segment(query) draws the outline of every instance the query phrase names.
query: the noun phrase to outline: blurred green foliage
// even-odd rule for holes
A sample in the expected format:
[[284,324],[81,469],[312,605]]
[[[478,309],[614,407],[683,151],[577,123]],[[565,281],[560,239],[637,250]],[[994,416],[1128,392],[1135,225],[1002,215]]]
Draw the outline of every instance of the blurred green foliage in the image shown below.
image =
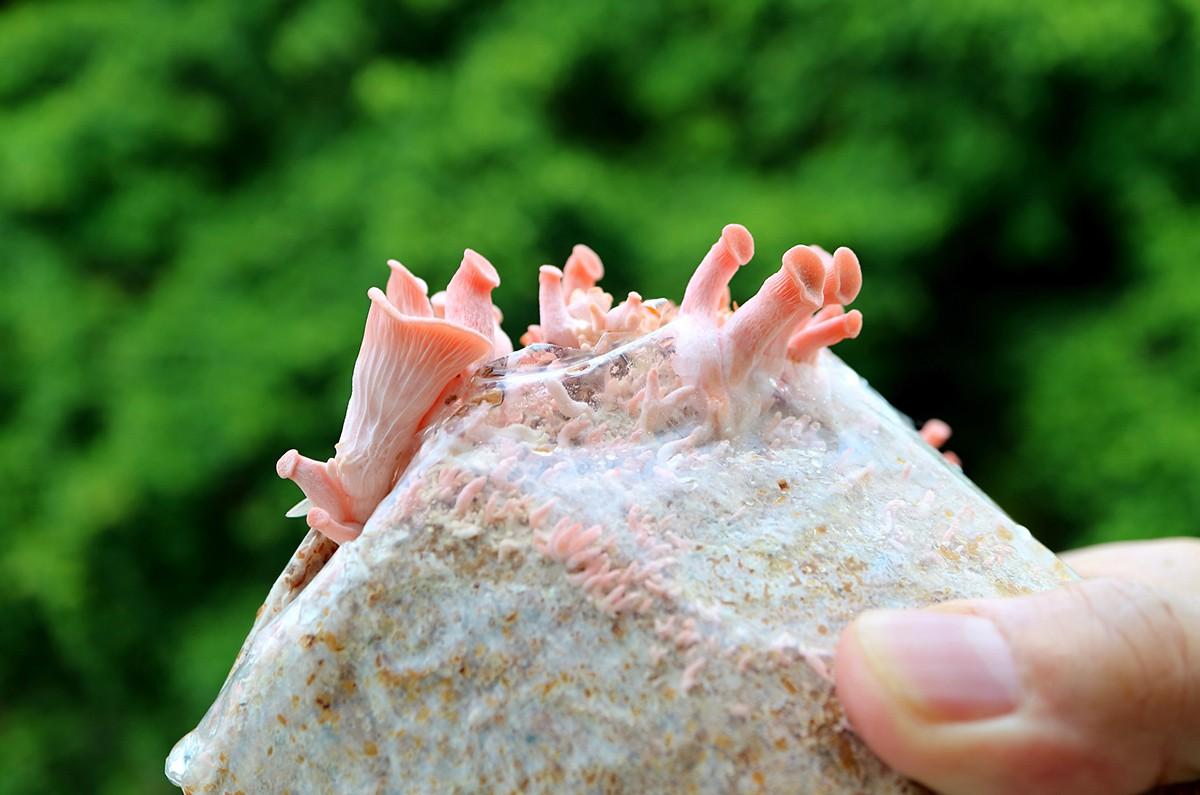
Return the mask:
[[117,3],[11,2],[0,9],[0,611],[0,793],[167,792],[162,757],[211,702],[263,594],[303,531],[280,515],[299,495],[273,475],[274,457],[292,445],[318,456],[336,438],[371,284],[382,284],[392,255],[440,287],[468,244],[490,256],[506,279],[497,296],[515,333],[533,318],[536,264],[563,261],[572,243],[586,240],[606,259],[609,289],[676,296],[724,222],[743,221],[754,231],[760,256],[734,284],[744,299],[796,241],[854,246],[865,265],[865,334],[838,351],[908,414],[950,420],[969,473],[1016,517],[1055,547],[1114,538],[1196,533],[1200,498],[1200,5],[1194,0],[784,1],[617,3],[282,0]]

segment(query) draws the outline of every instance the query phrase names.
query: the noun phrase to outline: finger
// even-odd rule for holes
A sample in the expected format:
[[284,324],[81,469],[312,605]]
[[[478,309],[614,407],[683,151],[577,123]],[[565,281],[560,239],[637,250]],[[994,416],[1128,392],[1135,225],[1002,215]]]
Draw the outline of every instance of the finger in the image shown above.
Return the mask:
[[1200,777],[1200,598],[1107,578],[1074,584],[1055,591],[1012,599],[959,602],[916,611],[869,611],[853,623],[841,636],[835,663],[836,692],[855,730],[886,764],[946,795],[1025,793],[1029,795],[1129,795],[1158,784]]
[[1200,538],[1171,538],[1161,540],[1104,544],[1063,553],[1062,559],[1084,578],[1111,577],[1161,588],[1200,594]]

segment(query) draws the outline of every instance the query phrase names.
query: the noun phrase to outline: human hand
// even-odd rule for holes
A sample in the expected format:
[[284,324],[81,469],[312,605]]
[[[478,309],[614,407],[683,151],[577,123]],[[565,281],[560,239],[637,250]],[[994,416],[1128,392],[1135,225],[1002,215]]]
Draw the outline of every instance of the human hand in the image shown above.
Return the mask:
[[1169,540],[1102,545],[1062,556],[1085,580],[1054,591],[1016,598],[957,601],[919,610],[865,612],[843,632],[837,649],[835,672],[837,694],[855,731],[889,766],[945,795],[1134,795],[1158,785],[1200,778],[1200,539]]

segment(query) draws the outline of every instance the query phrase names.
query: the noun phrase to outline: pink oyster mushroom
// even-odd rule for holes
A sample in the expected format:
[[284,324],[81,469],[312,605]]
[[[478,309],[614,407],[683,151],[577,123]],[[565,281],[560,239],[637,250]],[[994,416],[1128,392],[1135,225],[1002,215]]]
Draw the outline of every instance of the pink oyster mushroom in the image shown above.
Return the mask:
[[[730,223],[695,270],[678,310],[665,302],[646,302],[635,292],[614,307],[612,296],[596,285],[605,272],[599,256],[589,247],[577,244],[562,269],[546,264],[539,271],[540,324],[529,327],[521,342],[591,349],[607,334],[640,334],[679,320],[677,371],[689,383],[688,394],[700,395],[722,416],[728,413],[732,390],[755,372],[771,372],[787,361],[812,362],[821,349],[858,335],[862,326],[861,312],[844,310],[861,288],[861,267],[852,251],[840,247],[832,255],[817,246],[796,246],[784,253],[781,266],[739,310],[731,307],[729,281],[754,255],[754,240],[744,226]],[[373,511],[399,478],[416,448],[417,436],[482,360],[512,353],[512,343],[500,327],[502,315],[490,298],[500,279],[493,265],[469,248],[446,290],[429,297],[426,283],[393,259],[386,291],[369,290],[371,304],[343,430],[333,458],[321,463],[290,449],[277,463],[279,476],[294,480],[305,493],[308,525],[340,544],[356,538]]]
[[444,296],[443,317],[436,317],[424,283],[395,260],[388,263],[392,271],[385,292],[373,287],[367,292],[371,302],[362,343],[352,376],[352,391],[343,428],[332,459],[320,462],[289,449],[277,462],[278,476],[295,481],[306,495],[308,525],[339,544],[356,538],[377,505],[391,489],[416,448],[418,434],[447,393],[464,375],[495,352],[512,348],[506,337],[496,335],[497,315],[490,294],[500,281],[493,266],[478,253],[468,249]]

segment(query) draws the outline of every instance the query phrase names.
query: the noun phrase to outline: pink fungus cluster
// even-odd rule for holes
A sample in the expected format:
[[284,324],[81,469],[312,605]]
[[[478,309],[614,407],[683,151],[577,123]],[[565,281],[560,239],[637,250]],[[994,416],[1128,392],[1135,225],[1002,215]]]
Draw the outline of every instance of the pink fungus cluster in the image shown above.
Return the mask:
[[334,457],[322,463],[290,450],[277,461],[277,474],[298,483],[309,503],[306,516],[309,526],[339,543],[355,539],[374,509],[393,486],[416,449],[417,433],[427,424],[435,407],[481,362],[512,347],[499,329],[490,292],[500,283],[494,267],[481,256],[469,249],[441,300],[429,301],[426,284],[393,260],[386,293],[374,287],[367,292],[370,303],[362,344],[353,370],[351,398]]
[[[539,270],[539,321],[521,337],[521,343],[597,352],[666,327],[674,345],[669,363],[681,385],[662,395],[655,371],[625,408],[637,414],[642,431],[651,432],[673,413],[698,402],[710,418],[702,434],[706,439],[732,434],[741,393],[756,376],[776,377],[788,363],[810,364],[822,349],[860,333],[862,313],[844,308],[858,295],[862,276],[856,255],[845,247],[831,254],[816,246],[797,245],[784,252],[781,266],[744,305],[735,308],[730,299],[729,281],[754,255],[754,240],[743,225],[729,224],[698,265],[678,307],[663,299],[646,300],[633,291],[620,303],[597,285],[605,270],[599,257],[588,246],[576,245],[562,269],[547,264]],[[298,506],[310,527],[340,544],[356,538],[374,510],[402,476],[419,445],[421,431],[435,422],[482,363],[512,353],[513,345],[500,327],[502,316],[490,297],[500,280],[495,268],[481,255],[468,249],[445,291],[429,297],[427,285],[394,260],[385,292],[373,287],[344,424],[333,458],[320,462],[291,449],[277,461],[278,475],[296,482],[307,498]],[[536,536],[538,549],[562,562],[583,587],[613,613],[643,605],[656,585],[651,571],[613,570],[594,529],[567,524]],[[557,409],[572,421],[560,442],[572,442],[587,426],[587,405],[569,395],[558,381],[546,385]],[[469,486],[460,499],[467,503],[475,497]],[[941,437],[941,427],[930,430],[930,437]]]
[[614,564],[610,551],[606,548],[603,528],[599,525],[585,526],[569,518],[564,518],[549,532],[534,531],[533,547],[544,556],[563,565],[569,581],[583,590],[599,608],[613,615],[628,611],[644,612],[650,608],[656,595],[664,595],[666,587],[657,575],[672,562],[672,558],[659,558],[646,563]]

